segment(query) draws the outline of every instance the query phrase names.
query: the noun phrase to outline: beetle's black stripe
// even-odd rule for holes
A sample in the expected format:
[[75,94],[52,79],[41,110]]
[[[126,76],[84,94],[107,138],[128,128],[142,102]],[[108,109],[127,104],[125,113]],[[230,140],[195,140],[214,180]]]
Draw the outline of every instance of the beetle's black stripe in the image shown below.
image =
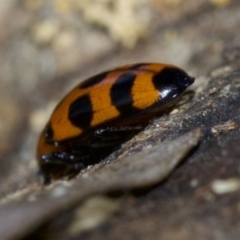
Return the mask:
[[[81,83],[79,84],[79,88],[83,88],[82,89],[94,86],[94,85],[98,84],[103,81],[106,77],[111,71],[106,71],[106,72],[101,73],[89,78]],[[150,65],[147,63],[140,63],[130,66],[132,67],[126,66],[126,68],[129,70],[135,70],[143,66],[148,65]],[[118,71],[119,69],[119,68],[115,68],[117,69],[113,69],[112,71]],[[125,67],[121,68],[120,69],[121,70],[126,69],[124,68]]]
[[132,87],[134,83],[135,77],[136,79],[136,74],[132,72],[127,72],[129,73],[122,74],[116,81],[112,87],[110,91],[111,101],[114,106],[123,114],[128,112],[132,110],[133,101],[131,93]]
[[137,63],[139,64],[135,64],[130,67],[128,67],[128,69],[135,70],[143,66],[150,65],[147,63]]
[[92,77],[91,77],[79,84],[79,88],[83,88],[82,89],[94,86],[94,85],[98,84],[103,81],[106,76],[107,76],[108,72],[104,72],[102,73],[101,73]]
[[180,69],[176,68],[167,67],[158,73],[154,75],[153,79],[153,83],[155,87],[159,90],[162,96],[163,97],[159,100],[163,103],[169,101],[174,98],[178,95],[182,93],[186,88],[188,86],[193,83],[193,79],[186,74],[185,72]]
[[71,122],[73,125],[78,127],[83,128],[87,126],[90,126],[93,116],[93,110],[91,100],[89,96],[87,95],[85,95],[78,98],[70,105],[68,114],[68,118]]
[[50,123],[48,123],[45,128],[44,131],[44,137],[46,138],[47,142],[52,142],[53,136],[54,135],[52,127]]

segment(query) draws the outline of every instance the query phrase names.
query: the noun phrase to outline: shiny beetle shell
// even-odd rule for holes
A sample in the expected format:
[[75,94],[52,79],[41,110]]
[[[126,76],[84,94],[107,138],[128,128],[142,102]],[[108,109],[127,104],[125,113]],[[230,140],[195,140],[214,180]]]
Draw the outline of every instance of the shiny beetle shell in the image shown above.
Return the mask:
[[194,82],[194,78],[190,77],[187,73],[175,66],[166,64],[150,63],[142,63],[120,67],[110,71],[103,72],[84,81],[67,94],[54,110],[40,137],[37,150],[37,159],[46,184],[52,179],[57,179],[66,176],[70,178],[78,174],[80,170],[89,165],[98,162],[107,156],[124,142],[130,139],[137,133],[142,130],[153,117],[164,111],[175,103],[186,88]]

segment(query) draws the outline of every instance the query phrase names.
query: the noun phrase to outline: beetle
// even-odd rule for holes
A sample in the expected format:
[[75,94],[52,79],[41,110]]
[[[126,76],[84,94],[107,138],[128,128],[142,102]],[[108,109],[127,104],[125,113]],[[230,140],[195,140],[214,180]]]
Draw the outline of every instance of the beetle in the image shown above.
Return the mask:
[[115,69],[98,74],[80,83],[62,99],[53,112],[40,137],[37,149],[37,160],[44,178],[44,183],[50,183],[52,179],[58,179],[66,176],[69,178],[76,176],[84,167],[99,162],[120,146],[124,142],[130,139],[136,134],[145,128],[150,120],[155,116],[165,111],[177,101],[187,87],[194,82],[194,78],[189,76],[185,71],[173,65],[157,63],[141,63],[122,66]]

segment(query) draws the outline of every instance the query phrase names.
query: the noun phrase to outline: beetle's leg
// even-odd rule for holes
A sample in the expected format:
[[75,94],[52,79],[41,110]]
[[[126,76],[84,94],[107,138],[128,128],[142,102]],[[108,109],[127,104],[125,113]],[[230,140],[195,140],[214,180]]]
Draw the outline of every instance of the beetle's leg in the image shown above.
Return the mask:
[[115,149],[124,142],[129,140],[130,139],[144,128],[142,125],[136,125],[132,126],[123,126],[119,127],[113,126],[104,128],[96,129],[94,133],[94,137],[89,138],[87,139],[88,143],[88,145],[96,149],[103,148],[110,148],[108,147]]
[[97,136],[103,135],[109,133],[124,133],[140,131],[146,126],[138,125],[134,125],[132,126],[115,126],[103,128],[98,129],[95,131],[95,135],[99,135]]
[[76,159],[77,157],[73,154],[69,154],[66,152],[54,152],[50,153],[41,155],[40,160],[41,173],[43,177],[43,182],[44,184],[48,184],[50,183],[52,178],[56,178],[54,179],[60,178],[63,176],[68,176],[68,178],[71,178],[77,175],[85,166],[81,161],[84,159]]

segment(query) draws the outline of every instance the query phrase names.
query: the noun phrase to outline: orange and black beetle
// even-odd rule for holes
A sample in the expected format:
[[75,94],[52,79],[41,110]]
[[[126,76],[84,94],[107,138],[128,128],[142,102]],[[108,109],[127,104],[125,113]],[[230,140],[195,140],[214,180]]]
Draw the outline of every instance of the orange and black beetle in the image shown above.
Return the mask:
[[142,63],[120,67],[113,70],[101,73],[88,79],[77,86],[60,102],[52,114],[50,119],[42,133],[38,144],[37,155],[38,162],[46,183],[50,182],[52,178],[56,179],[64,176],[73,177],[84,167],[99,161],[111,153],[111,152],[144,128],[147,124],[149,120],[158,114],[166,110],[169,106],[173,105],[186,88],[194,82],[194,78],[190,77],[187,73],[175,66],[166,64],[160,64]]

